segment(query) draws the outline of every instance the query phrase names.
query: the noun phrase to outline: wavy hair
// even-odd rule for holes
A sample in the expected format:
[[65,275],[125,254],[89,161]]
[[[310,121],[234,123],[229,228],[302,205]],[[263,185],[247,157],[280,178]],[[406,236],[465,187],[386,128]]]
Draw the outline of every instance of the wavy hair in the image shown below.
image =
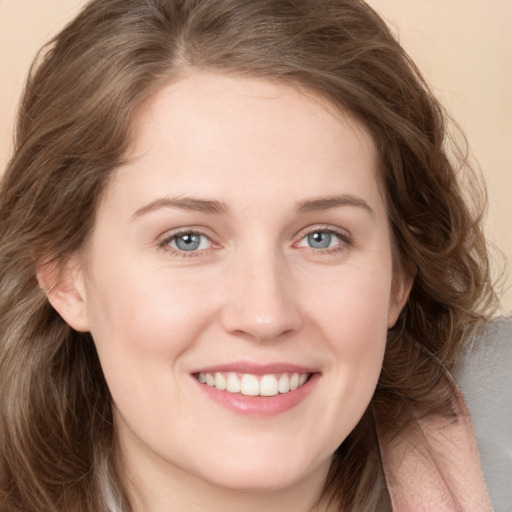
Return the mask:
[[380,176],[392,231],[395,273],[405,279],[415,274],[411,295],[395,327],[389,333],[383,369],[374,398],[362,420],[335,454],[324,492],[338,510],[375,511],[388,500],[375,431],[374,411],[378,411],[382,429],[392,434],[408,425],[410,404],[420,404],[427,415],[446,412],[446,393],[437,386],[444,367],[451,367],[466,334],[496,300],[489,275],[487,250],[480,224],[485,196],[463,154],[451,150],[444,112],[416,68],[380,17],[362,0],[94,0],[42,50],[31,71],[20,106],[13,153],[0,188],[0,508],[5,512],[106,512],[105,481],[122,511],[131,510],[123,488],[111,399],[90,334],[73,331],[52,308],[37,282],[36,271],[43,265],[64,265],[69,257],[84,249],[94,225],[96,208],[112,174],[122,161],[130,142],[131,121],[142,104],[163,85],[191,69],[266,78],[317,94],[355,117],[371,131],[380,156]]

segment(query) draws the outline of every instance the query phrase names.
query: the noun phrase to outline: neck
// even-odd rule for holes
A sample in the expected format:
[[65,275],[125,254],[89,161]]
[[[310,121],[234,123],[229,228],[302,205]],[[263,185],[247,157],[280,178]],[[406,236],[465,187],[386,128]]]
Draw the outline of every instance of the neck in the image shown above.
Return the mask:
[[259,492],[217,488],[202,482],[192,481],[186,482],[174,479],[163,484],[154,481],[143,489],[141,484],[135,485],[134,481],[128,490],[133,512],[166,512],[170,510],[179,510],[183,512],[197,512],[207,510],[211,512],[260,512],[264,510],[278,510],[282,512],[327,512],[327,506],[319,500],[322,489],[305,482],[286,489]]

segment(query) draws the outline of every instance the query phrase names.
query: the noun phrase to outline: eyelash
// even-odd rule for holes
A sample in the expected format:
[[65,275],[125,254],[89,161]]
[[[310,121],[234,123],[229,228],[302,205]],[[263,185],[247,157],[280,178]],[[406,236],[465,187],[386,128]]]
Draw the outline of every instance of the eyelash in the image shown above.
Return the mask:
[[307,228],[300,233],[299,237],[299,241],[294,244],[294,247],[303,247],[299,245],[306,237],[315,233],[325,233],[336,236],[340,242],[332,247],[324,248],[320,248],[304,247],[305,251],[306,249],[315,255],[327,256],[332,255],[336,255],[349,249],[354,245],[353,239],[349,232],[324,225],[325,226],[315,226]]
[[[206,251],[220,247],[219,245],[214,243],[211,239],[211,237],[197,230],[191,229],[184,229],[166,237],[158,243],[159,248],[176,256],[184,258],[200,257]],[[178,249],[171,246],[171,242],[185,235],[195,235],[201,237],[205,237],[213,247],[209,247],[205,249],[200,249],[188,251]]]
[[[302,247],[316,255],[321,255],[325,256],[337,254],[351,248],[353,244],[352,236],[346,231],[328,226],[313,226],[302,231],[299,236],[299,240],[292,245],[297,248]],[[221,247],[210,239],[212,238],[199,230],[187,229],[173,233],[161,240],[158,244],[159,248],[163,250],[179,257],[186,258],[198,257],[204,255],[205,251]],[[198,249],[189,251],[181,250],[170,245],[171,243],[184,235],[194,235],[207,238],[211,246],[204,249]],[[332,247],[323,248],[317,248],[307,247],[299,245],[305,238],[315,233],[324,233],[336,236],[341,242]]]

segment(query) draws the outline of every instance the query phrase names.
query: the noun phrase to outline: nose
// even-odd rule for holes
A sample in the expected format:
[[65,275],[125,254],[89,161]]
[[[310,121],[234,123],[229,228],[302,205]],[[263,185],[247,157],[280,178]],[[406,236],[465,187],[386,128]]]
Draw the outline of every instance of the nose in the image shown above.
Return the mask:
[[231,334],[260,341],[280,339],[299,330],[302,325],[302,319],[294,293],[290,271],[283,257],[268,255],[261,257],[252,256],[248,258],[241,258],[230,270],[226,292],[226,299],[221,316],[223,328]]

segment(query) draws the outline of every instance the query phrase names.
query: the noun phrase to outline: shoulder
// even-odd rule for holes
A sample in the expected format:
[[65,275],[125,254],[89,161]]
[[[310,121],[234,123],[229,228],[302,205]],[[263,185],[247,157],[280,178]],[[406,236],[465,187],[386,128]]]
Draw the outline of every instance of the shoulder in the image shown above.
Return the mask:
[[468,402],[471,412],[473,412],[472,408],[489,406],[489,403],[504,406],[503,412],[512,413],[512,397],[508,391],[512,385],[512,317],[493,319],[477,327],[469,337],[453,372]]
[[494,319],[478,327],[469,337],[453,373],[461,389],[471,414],[479,449],[483,469],[486,481],[496,512],[510,512],[510,503],[512,503],[512,489],[510,485],[512,478],[512,395],[510,391],[512,387],[512,317]]

